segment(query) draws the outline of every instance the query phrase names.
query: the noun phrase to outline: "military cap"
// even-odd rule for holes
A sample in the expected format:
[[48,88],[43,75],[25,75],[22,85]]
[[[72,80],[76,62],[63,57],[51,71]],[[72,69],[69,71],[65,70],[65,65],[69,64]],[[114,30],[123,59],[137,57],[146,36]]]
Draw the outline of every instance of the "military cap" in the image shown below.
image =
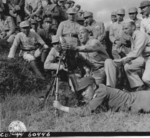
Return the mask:
[[125,9],[119,9],[117,12],[118,15],[125,15]]
[[84,13],[84,11],[82,10],[80,10],[79,13]]
[[68,14],[76,14],[76,10],[73,8],[69,8],[67,11]]
[[30,26],[29,21],[25,20],[27,21],[22,21],[20,24],[20,28],[29,27]]
[[128,11],[129,15],[131,13],[137,13],[138,11],[139,10],[135,7],[131,7],[133,8],[129,8]]
[[142,7],[150,6],[150,1],[142,1],[140,4],[139,8],[144,8]]
[[117,16],[117,12],[116,11],[112,11],[111,14],[113,16]]
[[81,8],[81,6],[77,4],[75,7]]
[[84,12],[84,18],[88,17],[93,16],[93,13],[91,12],[86,12],[88,11]]
[[95,83],[95,79],[92,77],[85,77],[77,81],[78,85],[78,90],[77,88],[78,91],[82,90],[86,88],[90,85],[91,85]]
[[58,36],[57,35],[53,35],[55,36],[52,36],[52,44],[55,43],[59,43],[60,41]]

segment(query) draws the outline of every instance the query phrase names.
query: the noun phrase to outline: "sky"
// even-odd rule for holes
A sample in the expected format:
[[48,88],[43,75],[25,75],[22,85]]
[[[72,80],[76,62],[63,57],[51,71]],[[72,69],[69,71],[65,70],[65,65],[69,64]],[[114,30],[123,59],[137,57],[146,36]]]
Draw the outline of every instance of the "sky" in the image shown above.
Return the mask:
[[[118,10],[116,9],[124,8],[126,11],[126,15],[125,17],[127,20],[128,16],[128,8],[133,7],[137,7],[140,13],[140,11],[140,9],[138,8],[141,2],[141,1],[145,1],[143,0],[73,0],[78,4],[80,4],[83,10],[86,11],[90,11],[94,13],[94,16],[95,20],[99,21],[103,21],[104,23],[108,23],[110,21],[110,17],[111,11]],[[141,15],[140,14],[137,16],[141,17]]]

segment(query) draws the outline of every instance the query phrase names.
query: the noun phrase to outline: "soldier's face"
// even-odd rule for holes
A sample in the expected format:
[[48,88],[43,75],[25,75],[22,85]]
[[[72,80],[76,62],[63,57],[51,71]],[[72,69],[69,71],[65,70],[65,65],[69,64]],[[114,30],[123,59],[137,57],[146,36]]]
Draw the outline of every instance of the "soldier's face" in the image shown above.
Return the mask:
[[129,23],[125,23],[123,26],[123,30],[125,34],[132,36],[133,32],[133,28],[132,27]]
[[129,13],[129,16],[131,20],[135,20],[137,17],[137,13]]
[[93,18],[92,16],[88,16],[90,17],[86,17],[84,18],[86,23],[90,24],[92,22]]
[[85,102],[88,102],[92,100],[94,94],[94,90],[92,85],[88,86],[82,94],[83,98]]
[[24,27],[20,29],[22,30],[21,31],[26,35],[28,35],[30,31],[30,27]]
[[117,20],[117,16],[113,15],[111,17],[112,22],[116,22]]
[[124,15],[122,14],[118,14],[117,17],[118,22],[119,21],[123,21],[124,17]]
[[71,21],[75,21],[76,14],[68,14],[68,19]]
[[86,42],[87,42],[89,38],[89,34],[87,30],[80,30],[79,32],[79,36],[78,36],[80,41],[82,44],[86,44]]

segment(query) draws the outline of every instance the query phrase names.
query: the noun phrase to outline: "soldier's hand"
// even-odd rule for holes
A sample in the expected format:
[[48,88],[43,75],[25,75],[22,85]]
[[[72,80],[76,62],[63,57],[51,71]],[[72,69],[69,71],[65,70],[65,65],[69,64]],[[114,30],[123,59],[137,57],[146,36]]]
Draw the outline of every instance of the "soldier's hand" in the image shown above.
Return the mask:
[[127,58],[123,60],[123,64],[127,64],[127,63],[131,62],[131,59],[129,58]]
[[62,106],[59,102],[60,101],[56,101],[56,99],[53,103],[53,107],[58,109],[61,110]]
[[122,61],[122,59],[114,59],[113,61],[117,63],[121,63]]

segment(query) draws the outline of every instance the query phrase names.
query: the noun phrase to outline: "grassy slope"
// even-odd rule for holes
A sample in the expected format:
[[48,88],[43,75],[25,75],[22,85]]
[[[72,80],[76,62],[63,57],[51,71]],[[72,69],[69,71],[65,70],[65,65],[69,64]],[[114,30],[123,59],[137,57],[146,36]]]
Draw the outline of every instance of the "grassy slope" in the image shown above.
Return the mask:
[[[72,132],[99,132],[99,131],[103,132],[107,131],[114,132],[119,132],[142,131],[149,131],[150,129],[150,115],[148,114],[141,114],[137,115],[137,114],[122,113],[122,112],[118,113],[114,113],[110,111],[108,112],[104,112],[96,114],[86,117],[72,116],[66,113],[60,112],[59,117],[56,117],[54,108],[52,106],[52,102],[53,100],[54,99],[50,98],[48,104],[45,108],[41,108],[41,103],[38,97],[42,92],[42,90],[37,90],[38,88],[36,86],[40,84],[36,84],[35,80],[34,83],[30,85],[30,87],[32,86],[33,91],[27,91],[31,89],[27,88],[28,84],[30,83],[23,79],[23,83],[26,83],[25,90],[26,88],[25,93],[21,93],[15,91],[20,89],[21,88],[17,87],[16,86],[14,90],[10,89],[4,89],[8,91],[3,91],[4,94],[5,92],[5,101],[2,102],[2,131],[7,131],[8,127],[8,126],[11,122],[15,120],[19,120],[25,123],[26,126],[29,131],[44,131],[49,130],[59,132],[63,132],[67,131]],[[5,59],[7,54],[5,53],[1,54],[1,58]],[[16,79],[14,75],[12,81],[16,81],[16,84],[20,84],[19,83]],[[6,80],[9,79],[6,72],[4,74],[6,78]],[[12,91],[10,93],[6,94],[6,93],[10,91]],[[13,82],[13,86],[15,86],[15,83]],[[4,78],[0,78],[0,80],[2,79]],[[8,84],[11,83],[10,81]],[[66,91],[65,88],[64,91]]]

